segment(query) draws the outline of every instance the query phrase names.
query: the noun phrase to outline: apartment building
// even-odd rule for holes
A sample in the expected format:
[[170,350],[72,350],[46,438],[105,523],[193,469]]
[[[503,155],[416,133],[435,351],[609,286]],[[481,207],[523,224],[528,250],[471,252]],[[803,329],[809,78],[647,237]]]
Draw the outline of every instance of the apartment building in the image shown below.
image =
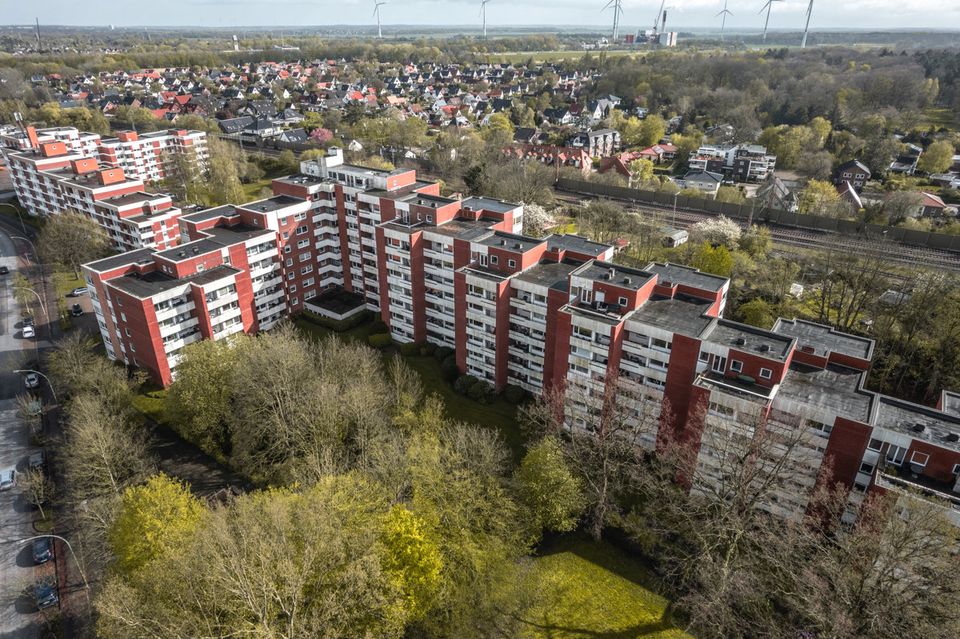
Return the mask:
[[9,131],[0,136],[0,147],[6,153],[25,152],[39,149],[44,145],[52,143],[62,143],[68,152],[84,158],[93,158],[105,166],[122,169],[127,176],[146,182],[154,182],[164,179],[173,157],[178,154],[204,167],[209,159],[206,132],[175,129],[140,134],[133,131],[119,132],[115,138],[102,138],[99,134],[79,131],[72,127],[59,127],[40,129],[29,126]]
[[161,384],[171,382],[184,344],[266,329],[288,314],[311,308],[327,289],[343,287],[361,297],[363,306],[379,313],[397,342],[429,342],[453,348],[459,369],[499,388],[512,384],[536,393],[559,388],[567,394],[569,427],[588,429],[614,393],[618,415],[629,424],[636,445],[653,451],[680,441],[696,458],[688,487],[702,491],[724,480],[731,465],[743,463],[743,443],[766,437],[770,442],[749,463],[788,452],[784,461],[769,460],[787,479],[762,506],[780,517],[798,517],[808,512],[816,490],[826,485],[842,485],[852,508],[870,491],[934,498],[960,526],[960,395],[945,393],[938,407],[921,406],[865,390],[864,384],[873,354],[873,341],[806,321],[781,319],[769,331],[723,319],[730,281],[680,265],[652,263],[641,269],[612,263],[613,248],[571,234],[534,238],[522,235],[522,207],[486,198],[441,198],[436,184],[420,182],[412,171],[381,171],[346,165],[337,151],[301,167],[303,173],[274,181],[275,197],[241,206],[225,206],[180,217],[181,245],[168,250],[143,249],[84,266],[110,357],[148,369]]
[[142,180],[128,178],[122,169],[104,165],[78,151],[71,151],[64,141],[49,141],[36,148],[6,154],[13,183],[19,202],[31,216],[46,216],[72,210],[88,216],[103,227],[117,250],[132,250],[144,247],[167,248],[176,244],[180,236],[177,222],[180,212],[168,195],[147,193]]
[[688,166],[691,171],[700,171],[720,174],[738,182],[762,182],[772,173],[776,165],[776,156],[768,153],[765,147],[758,145],[739,144],[732,146],[724,146],[704,145],[690,155]]

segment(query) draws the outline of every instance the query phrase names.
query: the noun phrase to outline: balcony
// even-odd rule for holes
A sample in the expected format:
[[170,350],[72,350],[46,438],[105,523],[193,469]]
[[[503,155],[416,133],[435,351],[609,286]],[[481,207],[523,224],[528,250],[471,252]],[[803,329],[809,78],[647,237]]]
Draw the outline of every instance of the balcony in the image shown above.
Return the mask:
[[957,485],[938,481],[920,474],[910,473],[909,464],[904,464],[899,470],[891,465],[885,470],[877,470],[875,481],[876,486],[915,498],[934,500],[943,506],[945,516],[956,526],[960,526],[960,492],[956,491]]

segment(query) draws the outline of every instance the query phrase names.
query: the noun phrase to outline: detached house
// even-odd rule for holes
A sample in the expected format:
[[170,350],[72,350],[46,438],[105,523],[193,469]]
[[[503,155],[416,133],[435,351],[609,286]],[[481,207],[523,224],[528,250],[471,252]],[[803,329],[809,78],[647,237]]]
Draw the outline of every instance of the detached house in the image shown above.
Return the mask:
[[576,134],[568,140],[567,145],[572,147],[585,149],[591,157],[603,157],[611,155],[619,148],[621,139],[619,132],[613,129],[602,129],[598,130],[590,130]]
[[842,164],[836,168],[834,176],[834,184],[840,186],[848,182],[857,192],[861,192],[863,188],[870,179],[872,174],[869,168],[859,160],[854,159]]

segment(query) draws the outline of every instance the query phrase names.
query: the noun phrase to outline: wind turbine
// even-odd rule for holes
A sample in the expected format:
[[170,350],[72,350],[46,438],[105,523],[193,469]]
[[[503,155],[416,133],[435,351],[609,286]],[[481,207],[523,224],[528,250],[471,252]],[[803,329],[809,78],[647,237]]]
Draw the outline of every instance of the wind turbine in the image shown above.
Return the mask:
[[764,10],[766,10],[766,16],[764,28],[763,33],[763,42],[766,42],[768,24],[769,24],[770,15],[773,3],[779,1],[784,1],[782,0],[766,0],[768,1],[764,4],[759,13],[763,13]]
[[386,0],[375,0],[375,6],[373,14],[377,18],[378,38],[382,39],[382,33],[380,15],[380,7],[387,4]]
[[613,19],[612,42],[616,43],[619,36],[619,23],[620,17],[623,13],[622,0],[609,0],[602,11],[613,8]]
[[809,29],[810,20],[812,15],[813,3],[814,0],[809,0],[809,2],[806,14],[806,22],[803,36],[801,46],[801,48],[805,48],[807,42],[807,38]]
[[481,0],[481,4],[480,15],[482,18],[482,35],[485,40],[487,36],[486,15],[486,6],[491,0]]
[[723,43],[724,39],[725,23],[727,15],[733,15],[733,13],[727,9],[727,0],[724,0],[724,5],[723,10],[718,13],[715,17],[722,16],[721,33],[721,40]]

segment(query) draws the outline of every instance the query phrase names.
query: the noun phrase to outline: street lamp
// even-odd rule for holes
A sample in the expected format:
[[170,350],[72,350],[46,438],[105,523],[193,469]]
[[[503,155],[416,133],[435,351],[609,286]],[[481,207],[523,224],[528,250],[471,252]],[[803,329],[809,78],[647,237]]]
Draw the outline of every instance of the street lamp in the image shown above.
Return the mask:
[[29,239],[25,237],[21,236],[10,236],[11,239],[17,240],[21,240],[26,242],[30,245],[35,257],[36,257],[38,264],[40,260],[39,254],[33,242]]
[[54,401],[58,403],[58,400],[54,388],[50,379],[46,375],[39,371],[30,369],[17,369],[12,372],[19,374],[28,373],[33,373],[38,375],[44,379],[48,384],[50,388],[52,396]]
[[[16,290],[23,290],[28,291],[35,295],[40,305],[40,307],[45,317],[49,323],[51,319],[47,313],[45,305],[43,303],[42,298],[34,289],[27,287],[20,287],[14,286],[13,289]],[[52,339],[52,329],[50,334]]]
[[89,604],[89,585],[82,567],[69,541],[62,536],[51,534],[44,534],[35,536],[21,540],[17,543],[22,544],[43,538],[52,538],[60,540],[67,546],[76,564],[84,585],[85,593],[88,602]]
[[12,204],[5,202],[0,204],[0,206],[8,206],[14,209],[18,216],[21,225],[22,233],[26,233],[25,225],[22,216],[20,209]]

